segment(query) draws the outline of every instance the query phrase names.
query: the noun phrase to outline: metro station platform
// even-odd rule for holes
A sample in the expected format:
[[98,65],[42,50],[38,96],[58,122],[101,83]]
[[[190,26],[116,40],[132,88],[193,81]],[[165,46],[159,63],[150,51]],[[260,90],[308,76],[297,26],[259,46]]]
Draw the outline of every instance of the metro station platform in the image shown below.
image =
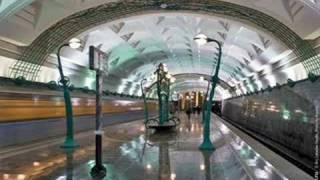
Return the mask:
[[[159,134],[146,130],[141,120],[107,126],[104,130],[103,145],[103,161],[107,169],[107,175],[105,179],[116,180],[151,180],[155,179],[160,180],[174,179],[179,180],[237,179],[241,180],[258,179],[286,180],[287,179],[308,180],[313,178],[298,168],[235,127],[213,114],[211,128],[211,138],[216,148],[215,152],[205,151],[199,151],[198,147],[202,140],[202,129],[201,118],[194,114],[189,121],[185,114],[179,114],[182,121],[181,125],[174,132]],[[91,179],[89,171],[94,164],[94,156],[95,148],[93,130],[76,134],[76,138],[80,145],[78,149],[66,151],[60,148],[64,138],[60,137],[22,146],[9,148],[0,150],[0,179],[54,179],[58,180],[69,179]]]
[[[91,180],[98,176],[111,180],[256,180],[312,180],[319,180],[320,168],[320,90],[320,0],[110,0],[0,0],[0,180],[64,180]],[[210,136],[216,151],[199,151],[199,145]],[[186,118],[192,113],[203,111],[204,117],[193,115],[191,120]],[[162,130],[172,128],[173,132],[162,134],[153,131]],[[177,111],[185,113],[173,115]]]

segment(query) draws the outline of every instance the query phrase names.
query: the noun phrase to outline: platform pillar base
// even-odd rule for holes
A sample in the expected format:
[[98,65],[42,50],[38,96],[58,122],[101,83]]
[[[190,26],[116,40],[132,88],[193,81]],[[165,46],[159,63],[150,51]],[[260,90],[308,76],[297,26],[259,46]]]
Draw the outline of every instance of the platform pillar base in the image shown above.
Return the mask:
[[64,144],[59,147],[66,149],[71,149],[80,147],[80,145],[73,140],[67,140],[69,139],[65,140]]
[[107,172],[106,168],[102,165],[101,166],[99,165],[95,165],[91,170],[90,175],[91,175],[93,179],[102,179],[106,176]]
[[212,141],[204,141],[199,147],[200,150],[210,151],[214,151],[215,149],[214,145],[210,142]]

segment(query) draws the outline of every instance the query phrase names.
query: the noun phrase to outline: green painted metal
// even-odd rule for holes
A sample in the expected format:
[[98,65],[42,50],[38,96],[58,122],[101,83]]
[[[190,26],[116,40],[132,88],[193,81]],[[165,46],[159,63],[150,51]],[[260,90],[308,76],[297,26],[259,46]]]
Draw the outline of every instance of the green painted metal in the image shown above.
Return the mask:
[[146,93],[144,89],[143,85],[146,80],[146,79],[141,80],[140,84],[142,93],[142,96],[144,100],[145,120],[145,124],[147,128],[162,128],[160,127],[170,128],[175,127],[180,124],[180,119],[175,116],[170,116],[169,100],[170,98],[170,86],[171,82],[169,77],[167,77],[168,73],[164,70],[164,66],[161,62],[156,69],[155,73],[157,77],[157,81],[148,87],[147,90],[151,91],[153,87],[156,87],[156,93],[158,97],[158,109],[159,117],[153,118],[149,118],[149,113],[148,111]]
[[222,48],[220,42],[214,39],[212,39],[208,38],[207,41],[209,42],[213,42],[217,44],[219,48],[218,59],[214,74],[212,77],[211,82],[211,89],[209,95],[209,97],[208,101],[206,98],[204,101],[205,102],[204,107],[205,108],[204,111],[203,121],[204,125],[203,134],[203,141],[199,148],[199,149],[204,150],[215,150],[215,148],[211,141],[210,136],[210,125],[211,117],[212,101],[214,96],[215,90],[215,88],[219,80],[219,73],[221,61],[222,52]]
[[73,119],[73,112],[71,99],[68,87],[69,83],[70,83],[68,78],[65,77],[63,72],[61,60],[60,56],[60,52],[63,47],[69,46],[69,44],[64,44],[58,48],[57,56],[58,58],[58,67],[61,78],[60,82],[62,83],[64,94],[65,107],[66,119],[66,135],[64,143],[61,147],[64,148],[74,148],[79,147],[79,144],[76,143],[74,139]]
[[169,103],[170,85],[170,79],[169,79],[165,76],[169,73],[164,71],[164,65],[161,63],[160,63],[156,71],[157,79],[157,83],[156,81],[157,87],[157,91],[159,106],[159,125],[162,125],[169,120]]
[[308,76],[308,78],[312,83],[316,81],[319,77],[312,73],[309,73]]
[[207,108],[206,109],[207,105],[207,100],[210,87],[210,83],[209,81],[207,87],[206,92],[204,98],[203,104],[203,108],[201,109],[203,109],[202,114],[202,123],[204,123],[204,119],[207,119],[205,118],[206,114],[206,111],[205,111]]
[[[287,45],[293,51],[304,66],[308,73],[311,72],[316,75],[320,75],[320,58],[316,56],[316,52],[308,42],[304,40],[289,28],[279,21],[274,18],[256,10],[232,3],[217,0],[213,1],[200,1],[186,0],[180,1],[174,0],[151,1],[139,0],[141,1],[119,2],[115,2],[109,3],[81,11],[70,16],[57,23],[45,31],[29,46],[25,49],[18,61],[11,70],[11,77],[25,76],[28,79],[36,79],[41,68],[49,54],[55,51],[55,49],[67,39],[78,34],[83,31],[92,27],[124,17],[132,16],[148,12],[163,11],[175,11],[184,10],[212,15],[220,15],[229,17],[253,24],[274,36]],[[161,3],[167,3],[166,10],[160,7]]]

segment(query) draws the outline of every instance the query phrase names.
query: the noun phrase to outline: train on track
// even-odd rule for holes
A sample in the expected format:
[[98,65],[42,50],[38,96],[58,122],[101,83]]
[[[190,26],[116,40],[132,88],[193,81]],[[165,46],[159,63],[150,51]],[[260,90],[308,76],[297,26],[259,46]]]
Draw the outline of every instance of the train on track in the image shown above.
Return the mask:
[[[4,91],[0,89],[0,148],[8,147],[13,145],[26,144],[51,138],[64,136],[66,132],[65,117],[65,110],[63,92],[59,91],[51,91],[39,89],[37,90],[32,89],[15,91]],[[110,95],[103,97],[103,113],[104,113],[102,121],[103,125],[127,122],[144,119],[144,104],[142,99],[138,97],[118,96]],[[93,130],[95,126],[95,94],[93,93],[72,92],[71,100],[73,105],[74,129],[75,133],[83,131]],[[155,116],[157,113],[157,101],[147,101],[150,116]]]
[[[64,99],[62,95],[43,95],[20,93],[4,92],[0,92],[0,123],[7,122],[25,121],[64,117],[65,113]],[[116,113],[138,111],[143,111],[144,105],[142,99],[124,98],[115,98],[106,96],[108,97],[104,97],[103,104],[103,113]],[[77,96],[73,96],[71,100],[73,107],[73,112],[74,116],[93,115],[95,114],[95,96]],[[157,107],[156,102],[149,102],[148,105],[150,111],[155,111]]]

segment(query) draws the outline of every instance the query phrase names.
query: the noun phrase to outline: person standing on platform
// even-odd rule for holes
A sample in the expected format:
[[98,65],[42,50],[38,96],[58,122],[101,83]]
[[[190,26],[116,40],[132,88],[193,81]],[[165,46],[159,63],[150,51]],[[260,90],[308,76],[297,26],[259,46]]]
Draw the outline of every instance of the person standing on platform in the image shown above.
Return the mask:
[[192,119],[191,118],[192,108],[192,101],[188,98],[187,97],[186,107],[185,111],[186,110],[187,117],[188,115],[188,120]]
[[200,106],[196,106],[198,107],[196,108],[198,116],[200,115],[201,110]]

